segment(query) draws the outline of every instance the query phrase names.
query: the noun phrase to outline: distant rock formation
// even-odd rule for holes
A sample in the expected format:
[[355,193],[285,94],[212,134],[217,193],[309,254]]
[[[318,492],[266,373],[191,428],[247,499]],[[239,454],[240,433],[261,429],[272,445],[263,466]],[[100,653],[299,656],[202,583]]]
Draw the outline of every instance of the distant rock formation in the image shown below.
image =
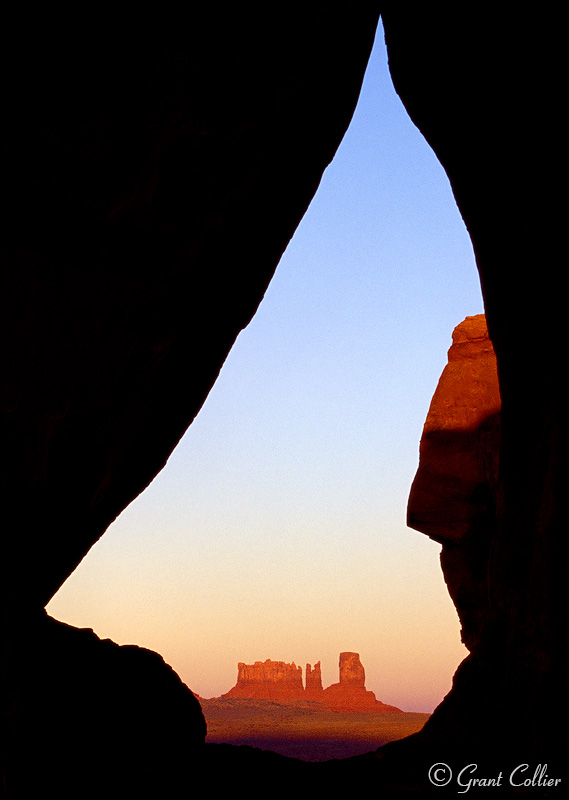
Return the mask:
[[290,664],[280,661],[272,661],[268,659],[264,662],[258,661],[251,665],[240,662],[238,666],[238,675],[237,684],[224,696],[273,700],[278,699],[304,699],[304,688],[302,680],[302,667],[296,667],[294,662]]
[[314,665],[314,669],[311,669],[311,665],[308,663],[306,664],[305,681],[305,697],[308,699],[320,700],[323,692],[320,661]]
[[339,664],[339,680],[341,685],[348,685],[357,688],[365,688],[365,671],[358,654],[349,652],[340,653]]
[[365,672],[358,653],[348,652],[341,652],[339,659],[339,682],[326,688],[323,693],[323,702],[331,709],[337,711],[354,711],[399,712],[400,709],[377,700],[374,693],[365,689]]
[[306,687],[302,681],[302,669],[293,663],[289,664],[281,661],[257,661],[252,666],[239,662],[237,684],[222,697],[275,700],[308,701],[318,702],[335,711],[355,711],[400,712],[400,709],[377,700],[374,693],[365,689],[365,672],[358,653],[342,652],[339,661],[339,682],[323,689],[322,684],[320,662],[315,663],[313,670],[310,664],[306,663]]

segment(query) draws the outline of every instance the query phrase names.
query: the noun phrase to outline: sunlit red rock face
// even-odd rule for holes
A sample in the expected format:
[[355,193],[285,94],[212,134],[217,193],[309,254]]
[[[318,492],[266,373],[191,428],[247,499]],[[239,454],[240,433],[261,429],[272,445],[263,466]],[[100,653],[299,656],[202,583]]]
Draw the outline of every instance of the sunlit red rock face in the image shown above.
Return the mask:
[[238,676],[236,686],[223,696],[273,700],[300,699],[304,697],[304,688],[302,680],[302,668],[296,666],[294,662],[290,664],[280,661],[272,661],[268,659],[263,662],[257,661],[252,665],[248,665],[242,662],[238,663]]
[[314,666],[313,669],[309,663],[306,664],[305,677],[305,697],[308,699],[320,699],[322,695],[323,690],[321,672],[321,664],[319,660]]
[[482,625],[488,614],[488,568],[490,547],[495,538],[499,482],[500,424],[501,403],[495,353],[487,331],[485,315],[466,318],[454,331],[448,360],[432,400],[421,439],[419,467],[411,489],[408,506],[408,524],[443,544],[441,562],[447,585],[461,619],[463,640],[470,650],[479,641]]
[[335,711],[371,711],[388,713],[401,711],[395,707],[377,701],[374,693],[365,689],[365,671],[357,653],[345,652],[340,654],[339,667],[339,682],[323,690],[321,678],[320,662],[316,663],[313,670],[310,664],[306,664],[306,687],[302,681],[302,669],[294,664],[268,660],[250,665],[239,662],[237,684],[224,697],[293,701],[308,700],[318,702]]
[[329,707],[337,711],[345,711],[396,712],[401,710],[393,706],[385,704],[377,700],[374,693],[365,689],[365,672],[358,653],[342,652],[339,659],[339,682],[328,687],[324,691],[323,702]]

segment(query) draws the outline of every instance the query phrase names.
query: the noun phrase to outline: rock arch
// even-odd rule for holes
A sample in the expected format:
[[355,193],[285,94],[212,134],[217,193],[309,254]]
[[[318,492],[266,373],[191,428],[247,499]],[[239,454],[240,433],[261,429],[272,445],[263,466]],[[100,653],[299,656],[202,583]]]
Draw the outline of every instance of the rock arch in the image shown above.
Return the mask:
[[[59,747],[96,749],[98,739],[85,710],[81,745],[60,718],[38,733],[35,723],[47,710],[44,677],[57,678],[45,656],[52,625],[42,615],[43,606],[119,512],[153,479],[203,402],[234,339],[253,314],[282,253],[350,122],[381,10],[394,84],[411,116],[444,165],[475,247],[502,394],[501,501],[489,564],[489,609],[477,644],[425,736],[381,755],[376,779],[394,781],[411,748],[496,751],[486,720],[497,708],[509,725],[494,730],[514,760],[522,744],[527,757],[552,759],[567,748],[553,721],[567,709],[567,547],[561,520],[564,425],[561,386],[563,336],[558,258],[560,243],[557,185],[562,157],[559,117],[562,78],[556,34],[563,27],[553,11],[537,10],[532,17],[467,5],[384,3],[334,11],[326,5],[280,11],[189,12],[177,5],[170,17],[157,8],[151,17],[77,13],[73,29],[54,11],[5,18],[10,41],[2,53],[5,80],[2,342],[3,573],[5,720],[10,733],[5,784],[15,797],[31,752],[53,776]],[[71,655],[92,645],[80,632],[57,630],[58,647]],[[163,762],[148,779],[122,777],[144,788],[164,777]],[[183,780],[188,766],[167,762],[172,782]],[[74,773],[73,758],[55,770],[59,780]],[[117,684],[102,661],[97,679]],[[194,711],[194,733],[201,730],[199,710]],[[76,688],[89,685],[89,676],[78,678]]]

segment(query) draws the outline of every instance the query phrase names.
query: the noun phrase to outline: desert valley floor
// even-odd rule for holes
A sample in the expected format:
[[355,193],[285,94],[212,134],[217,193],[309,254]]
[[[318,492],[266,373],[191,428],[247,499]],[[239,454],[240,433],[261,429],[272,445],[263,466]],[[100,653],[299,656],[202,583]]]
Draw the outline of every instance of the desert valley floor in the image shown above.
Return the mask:
[[218,698],[208,699],[199,698],[207,724],[207,742],[213,744],[222,743],[251,746],[307,761],[323,761],[331,759],[346,758],[370,752],[387,743],[414,733],[422,728],[430,715],[423,713],[380,713],[336,712],[324,709],[318,703],[304,702],[293,702],[281,703],[274,701],[231,698]]

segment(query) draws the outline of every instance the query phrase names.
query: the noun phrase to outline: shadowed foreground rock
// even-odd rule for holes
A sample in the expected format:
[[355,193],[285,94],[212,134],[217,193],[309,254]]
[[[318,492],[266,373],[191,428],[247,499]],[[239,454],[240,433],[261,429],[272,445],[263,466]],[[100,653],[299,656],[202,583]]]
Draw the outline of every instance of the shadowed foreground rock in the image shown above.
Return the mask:
[[354,111],[374,35],[378,11],[266,13],[262,20],[243,8],[183,13],[180,5],[171,14],[129,15],[88,16],[71,39],[55,11],[14,22],[14,38],[1,56],[19,64],[18,80],[7,87],[4,131],[6,215],[2,240],[1,344],[2,370],[0,440],[5,468],[3,506],[7,530],[20,533],[3,536],[3,593],[13,614],[27,605],[44,605],[121,510],[153,479],[202,405],[239,331],[250,322],[283,252],[338,147]]
[[6,739],[11,768],[7,796],[40,797],[48,792],[56,797],[107,797],[166,796],[187,782],[190,755],[203,748],[206,726],[198,700],[157,653],[135,646],[119,646],[109,640],[100,640],[90,629],[77,629],[57,621],[44,613],[29,621],[28,626],[20,631],[11,663],[11,712],[7,718]]

